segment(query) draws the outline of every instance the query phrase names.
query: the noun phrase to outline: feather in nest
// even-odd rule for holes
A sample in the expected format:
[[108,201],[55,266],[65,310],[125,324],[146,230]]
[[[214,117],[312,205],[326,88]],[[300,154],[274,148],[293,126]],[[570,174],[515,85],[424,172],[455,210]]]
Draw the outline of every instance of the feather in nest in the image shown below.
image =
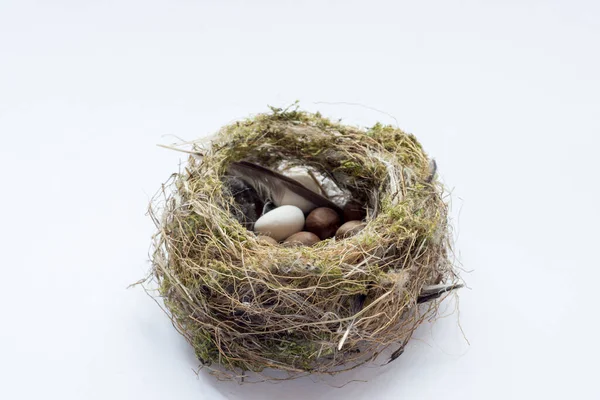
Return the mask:
[[307,188],[303,185],[295,180],[269,169],[253,163],[245,161],[233,162],[229,167],[229,173],[240,178],[245,181],[255,189],[264,202],[271,200],[276,206],[289,205],[293,205],[299,207],[304,213],[308,213],[313,209],[319,207],[327,207],[332,209],[342,216],[344,211],[334,203],[325,197]]

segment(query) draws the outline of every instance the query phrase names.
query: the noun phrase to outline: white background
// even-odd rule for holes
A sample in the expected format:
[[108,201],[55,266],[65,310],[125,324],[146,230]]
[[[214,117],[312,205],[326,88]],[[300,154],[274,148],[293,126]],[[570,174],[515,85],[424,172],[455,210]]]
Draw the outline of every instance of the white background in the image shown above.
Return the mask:
[[[598,384],[598,225],[598,160],[600,125],[600,3],[596,1],[374,1],[158,1],[152,0],[76,1],[0,0],[0,176],[1,188],[0,269],[0,399],[462,399],[600,399]],[[393,114],[402,129],[415,133],[438,163],[443,180],[453,191],[453,219],[457,235],[457,249],[470,289],[460,291],[460,313],[421,328],[403,356],[385,368],[363,368],[347,377],[360,380],[339,389],[311,378],[277,384],[238,385],[218,382],[203,372],[196,378],[194,354],[155,304],[139,289],[125,289],[148,272],[147,252],[154,227],[144,213],[150,197],[185,158],[155,144],[194,139],[236,119],[267,110],[267,105],[285,106],[298,99],[303,107],[355,124],[396,123],[393,118],[364,107],[321,102],[355,102]],[[461,335],[459,320],[470,344]]]

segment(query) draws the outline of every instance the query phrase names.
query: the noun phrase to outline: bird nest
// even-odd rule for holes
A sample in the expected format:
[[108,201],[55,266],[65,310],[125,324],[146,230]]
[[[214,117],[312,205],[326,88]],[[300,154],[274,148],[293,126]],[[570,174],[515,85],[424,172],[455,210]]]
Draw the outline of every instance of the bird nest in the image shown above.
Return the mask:
[[[344,125],[315,114],[294,110],[273,109],[270,113],[234,123],[221,129],[209,143],[193,142],[189,160],[180,173],[174,174],[153,201],[150,212],[158,230],[154,237],[151,253],[152,269],[150,277],[157,284],[167,312],[176,328],[190,343],[202,365],[223,378],[241,378],[247,370],[265,373],[271,369],[287,371],[292,376],[304,373],[333,373],[347,370],[372,360],[386,348],[395,349],[393,358],[399,354],[419,324],[436,313],[439,295],[444,291],[427,292],[432,285],[455,284],[458,279],[450,259],[449,231],[447,208],[431,162],[415,137],[394,127],[378,124],[366,130]],[[366,207],[366,227],[353,237],[323,240],[311,247],[288,247],[259,240],[239,219],[240,208],[224,184],[229,164],[244,160],[274,169],[283,165],[301,165],[309,168],[335,184],[342,199],[348,195]]]

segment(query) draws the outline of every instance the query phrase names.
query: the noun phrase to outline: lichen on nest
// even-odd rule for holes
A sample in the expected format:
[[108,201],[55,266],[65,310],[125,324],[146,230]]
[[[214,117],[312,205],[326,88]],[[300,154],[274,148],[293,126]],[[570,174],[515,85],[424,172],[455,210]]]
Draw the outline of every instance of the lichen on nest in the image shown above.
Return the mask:
[[[301,110],[272,108],[271,112],[223,127],[209,144],[193,142],[191,151],[197,154],[190,156],[182,172],[173,175],[152,204],[150,213],[158,229],[151,250],[152,270],[149,279],[155,281],[173,324],[193,347],[200,362],[222,378],[241,378],[246,370],[258,372],[271,368],[290,372],[291,376],[312,372],[334,373],[353,368],[373,359],[387,346],[402,347],[423,320],[435,314],[438,301],[419,306],[416,300],[424,287],[441,282],[455,282],[458,278],[450,260],[449,227],[442,186],[431,173],[430,161],[415,137],[394,127],[379,124],[367,129],[352,127]],[[284,247],[260,241],[234,217],[239,210],[223,183],[229,163],[245,160],[274,169],[282,162],[310,167],[326,175],[355,199],[368,206],[367,225],[359,234],[341,240],[327,239],[311,247]]]

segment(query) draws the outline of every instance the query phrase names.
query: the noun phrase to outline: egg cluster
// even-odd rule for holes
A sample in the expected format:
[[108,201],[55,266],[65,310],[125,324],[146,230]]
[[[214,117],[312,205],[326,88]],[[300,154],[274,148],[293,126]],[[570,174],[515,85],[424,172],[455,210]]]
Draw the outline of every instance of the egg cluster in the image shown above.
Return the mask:
[[354,235],[364,228],[366,224],[362,220],[364,216],[364,208],[360,207],[355,203],[348,203],[344,209],[344,216],[339,215],[335,210],[325,207],[318,207],[309,212],[306,217],[299,207],[292,205],[284,205],[276,208],[262,215],[254,224],[254,230],[257,234],[260,241],[264,243],[278,244],[280,242],[287,246],[312,246],[320,241],[334,237],[338,240]]

